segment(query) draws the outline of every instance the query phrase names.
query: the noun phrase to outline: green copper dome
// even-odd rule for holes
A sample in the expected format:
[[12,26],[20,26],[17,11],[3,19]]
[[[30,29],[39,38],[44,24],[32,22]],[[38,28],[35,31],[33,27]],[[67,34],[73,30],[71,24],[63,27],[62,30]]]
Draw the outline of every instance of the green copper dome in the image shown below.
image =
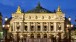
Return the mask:
[[41,6],[39,2],[37,6],[35,6],[37,7],[31,10],[26,12],[27,13],[55,13],[53,12],[52,12],[42,7]]

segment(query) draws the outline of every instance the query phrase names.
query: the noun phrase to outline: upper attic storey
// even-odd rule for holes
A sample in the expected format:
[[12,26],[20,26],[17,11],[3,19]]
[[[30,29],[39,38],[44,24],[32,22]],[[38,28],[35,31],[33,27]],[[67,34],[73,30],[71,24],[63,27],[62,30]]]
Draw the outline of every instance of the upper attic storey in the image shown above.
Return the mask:
[[36,7],[33,9],[26,12],[27,13],[55,13],[53,12],[52,12],[44,8],[39,4],[41,3],[38,3]]
[[[62,14],[62,12],[60,8],[60,6],[58,6],[57,11],[53,10],[55,11],[50,11],[44,8],[39,4],[41,3],[38,3],[36,7],[33,9],[26,12],[27,13],[51,13]],[[19,5],[16,11],[17,14],[21,14],[22,12],[20,7]]]

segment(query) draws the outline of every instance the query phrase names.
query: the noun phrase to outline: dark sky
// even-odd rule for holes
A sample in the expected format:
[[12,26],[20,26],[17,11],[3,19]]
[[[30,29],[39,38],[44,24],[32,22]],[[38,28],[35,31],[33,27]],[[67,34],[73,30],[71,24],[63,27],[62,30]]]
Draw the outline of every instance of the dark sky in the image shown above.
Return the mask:
[[51,11],[53,11],[57,9],[58,5],[60,6],[63,13],[65,13],[65,16],[68,17],[70,16],[72,19],[72,23],[75,24],[76,24],[74,20],[76,19],[76,0],[0,0],[0,12],[2,12],[3,17],[7,17],[5,16],[10,17],[11,17],[11,14],[15,12],[17,8],[18,5],[20,5],[22,10],[25,10],[25,12],[32,9],[36,7],[38,2],[40,2],[40,3],[42,7]]

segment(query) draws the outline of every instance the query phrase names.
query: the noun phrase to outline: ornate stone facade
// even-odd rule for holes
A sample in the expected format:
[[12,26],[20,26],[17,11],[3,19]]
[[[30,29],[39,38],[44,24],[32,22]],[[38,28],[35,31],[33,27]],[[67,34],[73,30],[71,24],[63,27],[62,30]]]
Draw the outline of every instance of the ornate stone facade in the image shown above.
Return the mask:
[[65,14],[61,12],[60,7],[58,7],[57,11],[54,13],[46,13],[48,12],[44,13],[46,12],[32,13],[34,12],[30,13],[31,12],[27,13],[21,13],[20,7],[18,6],[17,12],[12,14],[12,18],[10,22],[9,34],[10,33],[12,33],[15,38],[18,32],[19,37],[24,36],[22,37],[29,38],[49,38],[53,35],[57,37],[60,33],[61,37],[62,39],[64,35],[64,23],[65,17],[64,19],[65,15]]

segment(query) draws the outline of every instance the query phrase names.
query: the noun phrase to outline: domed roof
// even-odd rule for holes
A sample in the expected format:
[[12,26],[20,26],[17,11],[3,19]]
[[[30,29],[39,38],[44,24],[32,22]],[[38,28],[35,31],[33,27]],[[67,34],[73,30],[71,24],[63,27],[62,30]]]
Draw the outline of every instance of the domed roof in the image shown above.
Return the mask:
[[35,6],[37,7],[33,9],[26,12],[27,13],[55,13],[53,12],[52,12],[42,7],[41,6],[39,2],[37,6]]

